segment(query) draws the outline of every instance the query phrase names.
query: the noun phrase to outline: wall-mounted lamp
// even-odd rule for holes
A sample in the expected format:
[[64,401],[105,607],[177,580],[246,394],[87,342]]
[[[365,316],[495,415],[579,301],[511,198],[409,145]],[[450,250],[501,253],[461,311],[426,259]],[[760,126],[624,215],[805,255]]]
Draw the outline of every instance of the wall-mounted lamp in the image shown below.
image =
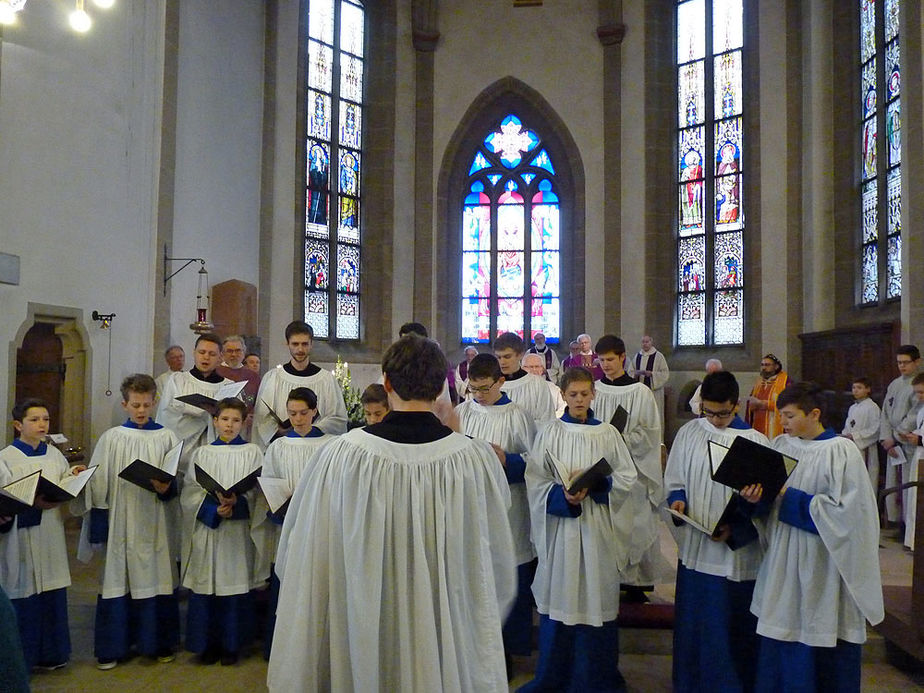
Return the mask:
[[107,314],[103,314],[93,309],[91,316],[92,319],[101,323],[99,328],[102,330],[106,330],[110,328],[112,320],[116,315],[115,313]]
[[[199,262],[201,266],[199,271],[196,310],[196,321],[190,324],[190,328],[194,333],[199,334],[214,331],[214,326],[208,319],[208,314],[210,298],[208,273],[205,268],[205,260],[201,258],[178,258],[168,257],[167,247],[165,243],[164,250],[164,295],[166,295],[167,283],[180,272],[194,262]],[[168,275],[168,263],[174,261],[185,261],[184,265],[172,273]]]

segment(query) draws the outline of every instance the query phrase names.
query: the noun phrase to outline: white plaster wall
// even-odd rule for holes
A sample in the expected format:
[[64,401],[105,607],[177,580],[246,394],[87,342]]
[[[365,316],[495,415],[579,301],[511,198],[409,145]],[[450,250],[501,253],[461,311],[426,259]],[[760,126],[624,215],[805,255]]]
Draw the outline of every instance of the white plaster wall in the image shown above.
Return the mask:
[[[448,0],[440,3],[439,27],[441,38],[435,58],[434,190],[448,141],[470,104],[487,86],[508,75],[517,78],[542,94],[566,125],[575,141],[583,161],[586,184],[586,306],[602,306],[603,282],[594,280],[603,275],[603,253],[599,251],[603,241],[603,154],[601,132],[603,116],[602,91],[602,48],[597,37],[597,3],[568,0],[547,0],[539,7],[514,8],[509,0]],[[592,308],[586,312],[586,331],[599,335],[603,326],[603,313]]]
[[[233,278],[257,285],[259,274],[259,237],[263,99],[264,3],[259,0],[184,0],[180,5],[174,229],[171,257],[204,257],[211,285]],[[171,280],[171,341],[191,348],[195,339],[188,326],[194,320],[198,262]],[[171,272],[183,264],[172,263]]]
[[[111,383],[115,393],[123,375],[145,369],[151,361],[152,348],[154,219],[159,145],[159,105],[163,49],[163,1],[120,3],[107,12],[89,8],[95,20],[91,32],[79,37],[67,27],[65,4],[32,2],[20,16],[18,26],[4,28],[0,78],[0,250],[21,256],[21,283],[17,286],[0,284],[0,401],[6,409],[15,389],[15,354],[9,347],[26,318],[29,302],[82,309],[91,351],[91,401],[85,403],[94,438],[114,422],[117,395],[106,398],[108,336],[89,319],[92,310],[117,313],[113,328]],[[9,440],[10,432],[5,427],[0,439]]]

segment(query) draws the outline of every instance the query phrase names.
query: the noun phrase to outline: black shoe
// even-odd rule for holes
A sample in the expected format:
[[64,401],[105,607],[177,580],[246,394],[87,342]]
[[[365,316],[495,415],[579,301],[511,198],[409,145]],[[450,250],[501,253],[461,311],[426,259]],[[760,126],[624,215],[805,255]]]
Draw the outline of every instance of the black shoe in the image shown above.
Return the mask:
[[201,664],[208,665],[212,665],[219,661],[221,653],[218,647],[209,647],[201,653],[199,659]]
[[648,603],[650,600],[645,593],[644,588],[631,586],[625,588],[625,596],[620,600],[624,603],[633,604],[641,604]]
[[238,662],[239,658],[238,652],[234,651],[223,651],[220,658],[222,666],[230,666],[234,665]]
[[168,648],[163,648],[158,650],[155,656],[158,663],[167,663],[171,662],[175,660],[175,654],[172,649]]

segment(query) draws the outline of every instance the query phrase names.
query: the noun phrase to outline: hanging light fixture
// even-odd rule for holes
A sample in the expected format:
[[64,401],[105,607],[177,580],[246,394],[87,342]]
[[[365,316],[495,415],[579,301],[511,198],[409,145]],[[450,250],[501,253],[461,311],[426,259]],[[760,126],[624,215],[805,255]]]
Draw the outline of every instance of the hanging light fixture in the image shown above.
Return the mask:
[[197,318],[196,322],[190,324],[190,328],[194,333],[199,334],[214,331],[214,326],[208,319],[208,314],[210,302],[210,298],[208,274],[203,263],[198,272],[197,306],[196,308]]
[[[79,33],[86,33],[92,26],[92,19],[85,9],[85,0],[75,0],[75,9],[69,14],[69,22],[72,29]],[[0,25],[10,25],[15,24],[17,20],[16,15],[25,8],[27,0],[0,0]],[[114,4],[115,0],[93,0],[94,5],[101,9],[110,9]]]

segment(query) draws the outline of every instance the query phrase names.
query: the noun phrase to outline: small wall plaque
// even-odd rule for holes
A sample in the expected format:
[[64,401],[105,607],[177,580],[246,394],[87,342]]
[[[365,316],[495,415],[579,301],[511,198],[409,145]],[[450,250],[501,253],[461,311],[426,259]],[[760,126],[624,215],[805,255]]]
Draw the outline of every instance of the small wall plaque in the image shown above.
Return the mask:
[[16,285],[20,285],[20,257],[17,255],[13,255],[5,253],[0,253],[0,283]]

